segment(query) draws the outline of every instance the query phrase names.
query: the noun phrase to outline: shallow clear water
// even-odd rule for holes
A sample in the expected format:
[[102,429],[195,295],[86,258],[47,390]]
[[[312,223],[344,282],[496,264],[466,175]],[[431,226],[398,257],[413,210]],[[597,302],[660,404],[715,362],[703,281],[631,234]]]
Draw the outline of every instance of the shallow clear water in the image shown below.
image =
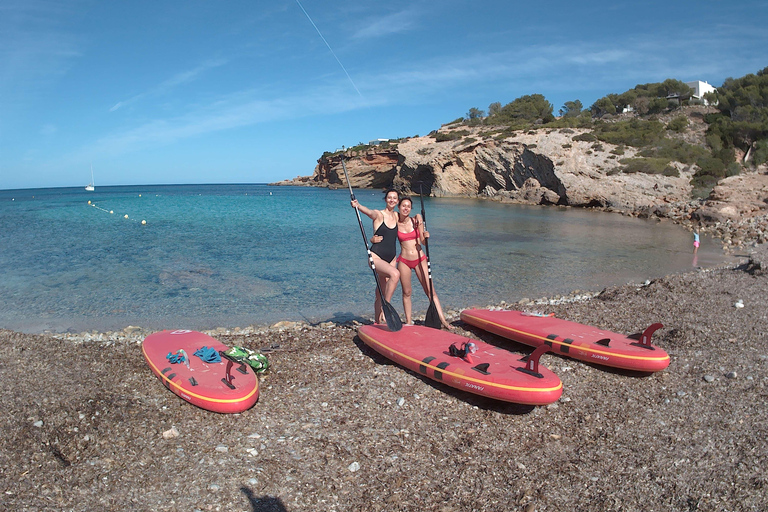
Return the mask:
[[[130,324],[150,328],[206,328],[269,323],[284,319],[317,321],[372,317],[374,283],[354,211],[349,206],[349,191],[257,185],[188,185],[168,186],[98,187],[94,193],[78,189],[0,190],[0,327],[30,332],[118,329]],[[703,236],[696,263],[692,260],[692,234],[672,224],[646,221],[616,215],[572,209],[529,207],[476,200],[426,198],[425,204],[435,285],[444,306],[456,308],[564,293],[577,289],[598,290],[608,285],[643,280],[690,268],[717,264],[725,259],[717,243]],[[383,208],[382,193],[363,189],[355,193],[363,205]],[[424,311],[429,303],[424,295],[414,295],[414,311]],[[402,312],[398,289],[391,303]],[[371,221],[362,217],[368,237],[372,234]],[[421,209],[416,197],[413,211]]]

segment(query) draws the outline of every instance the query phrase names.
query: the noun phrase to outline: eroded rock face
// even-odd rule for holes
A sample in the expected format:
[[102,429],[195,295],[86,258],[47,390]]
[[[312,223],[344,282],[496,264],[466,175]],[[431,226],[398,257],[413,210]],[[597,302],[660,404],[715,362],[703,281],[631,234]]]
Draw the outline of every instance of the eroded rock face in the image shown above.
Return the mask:
[[[691,193],[690,178],[694,171],[679,165],[680,177],[640,174],[625,174],[616,172],[620,165],[613,145],[585,142],[572,140],[579,130],[540,130],[499,140],[479,136],[452,141],[437,142],[433,137],[416,137],[399,143],[395,149],[373,149],[362,153],[348,154],[345,159],[353,187],[370,188],[393,188],[416,193],[421,186],[425,193],[437,197],[461,196],[466,197],[486,196],[505,201],[529,204],[551,204],[604,207],[622,211],[633,211],[639,208],[666,202],[685,201]],[[337,187],[346,185],[341,167],[341,157],[336,155],[319,159],[313,176],[281,183]],[[634,149],[625,147],[626,156],[634,156]]]
[[[439,131],[445,135],[460,129],[464,134],[456,140],[438,141],[432,136],[407,139],[390,148],[373,148],[365,152],[349,153],[344,157],[352,185],[357,188],[394,188],[411,194],[420,192],[437,197],[489,197],[500,201],[526,204],[592,207],[644,217],[665,217],[691,228],[697,227],[721,237],[728,246],[751,240],[762,242],[768,240],[768,173],[764,168],[722,180],[706,201],[692,198],[691,180],[696,168],[673,162],[679,176],[621,172],[621,159],[636,157],[637,149],[630,147],[618,147],[608,143],[573,140],[585,129],[537,129],[500,139],[486,128],[469,128],[463,125],[456,128],[444,127]],[[319,159],[313,175],[285,181],[279,184],[346,187],[339,154]],[[704,126],[685,134],[689,142],[703,144]]]
[[[381,150],[371,152],[350,154],[345,157],[344,165],[349,173],[350,184],[354,188],[389,188],[392,184],[402,157],[396,150]],[[321,186],[328,185],[347,186],[340,154],[332,157],[320,159],[310,182]]]
[[756,173],[728,177],[722,180],[714,188],[706,201],[697,214],[698,218],[705,222],[724,222],[728,220],[736,220],[758,216],[768,213],[768,174]]

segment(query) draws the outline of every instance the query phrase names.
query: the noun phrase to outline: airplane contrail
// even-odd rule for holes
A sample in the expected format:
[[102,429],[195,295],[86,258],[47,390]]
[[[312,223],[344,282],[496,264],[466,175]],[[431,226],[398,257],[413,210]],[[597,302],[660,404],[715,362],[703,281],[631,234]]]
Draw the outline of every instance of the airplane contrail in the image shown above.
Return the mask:
[[296,2],[315,29],[320,37],[328,48],[331,53],[334,57],[344,72],[354,88],[358,93],[364,100],[363,96],[355,84],[348,72],[335,53],[316,25],[311,18],[302,5],[299,0],[296,0]]

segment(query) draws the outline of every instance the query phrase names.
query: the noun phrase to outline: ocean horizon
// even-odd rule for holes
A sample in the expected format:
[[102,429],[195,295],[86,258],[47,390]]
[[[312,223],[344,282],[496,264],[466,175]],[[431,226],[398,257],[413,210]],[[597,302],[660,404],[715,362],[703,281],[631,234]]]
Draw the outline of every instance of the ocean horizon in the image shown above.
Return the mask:
[[[349,190],[259,184],[210,184],[202,185],[138,185],[99,187],[91,193],[81,188],[0,190],[0,268],[5,276],[0,286],[0,328],[32,333],[119,330],[131,324],[149,329],[177,328],[204,329],[270,324],[282,320],[311,322],[369,320],[373,317],[374,281],[354,210],[349,205]],[[571,208],[514,205],[472,198],[424,198],[435,287],[446,310],[569,293],[575,290],[598,291],[606,286],[641,281],[701,266],[714,266],[726,260],[718,242],[702,235],[702,247],[694,258],[691,233],[673,223],[643,220],[616,214]],[[362,205],[383,209],[383,196],[379,190],[354,190]],[[429,302],[414,279],[414,314],[424,313]],[[400,287],[391,302],[402,316]],[[370,219],[362,216],[368,239],[373,233]],[[414,213],[421,210],[418,196],[414,198]]]

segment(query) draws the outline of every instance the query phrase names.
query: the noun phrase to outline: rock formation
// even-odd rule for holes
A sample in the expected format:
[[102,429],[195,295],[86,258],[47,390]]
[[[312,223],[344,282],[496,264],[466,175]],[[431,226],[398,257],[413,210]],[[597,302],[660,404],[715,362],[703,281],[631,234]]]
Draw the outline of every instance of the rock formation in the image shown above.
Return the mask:
[[[592,207],[644,217],[665,217],[691,227],[695,224],[724,238],[726,244],[737,244],[745,240],[765,241],[768,234],[768,173],[765,168],[722,180],[706,200],[692,199],[691,179],[695,172],[695,167],[673,162],[679,176],[622,172],[619,160],[636,156],[637,150],[631,147],[620,147],[604,142],[589,142],[573,139],[589,129],[552,129],[540,128],[503,137],[487,127],[468,127],[464,125],[447,125],[431,136],[404,139],[385,148],[372,147],[356,152],[349,151],[343,155],[353,188],[394,188],[409,193],[423,192],[434,197],[486,197],[501,201],[526,204]],[[319,161],[313,175],[280,182],[275,185],[305,185],[337,188],[347,186],[341,163],[341,154],[325,154]],[[705,125],[700,121],[683,136],[689,142],[703,144]]]

